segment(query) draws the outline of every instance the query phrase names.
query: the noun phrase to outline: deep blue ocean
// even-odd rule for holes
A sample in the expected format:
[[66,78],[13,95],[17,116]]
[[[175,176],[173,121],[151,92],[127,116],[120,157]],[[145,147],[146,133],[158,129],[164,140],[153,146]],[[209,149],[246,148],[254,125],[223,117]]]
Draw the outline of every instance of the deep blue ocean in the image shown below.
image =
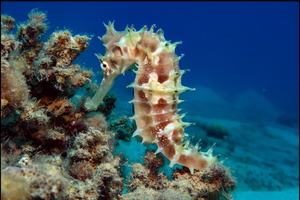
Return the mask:
[[145,25],[149,27],[153,24],[164,31],[166,40],[184,42],[176,48],[177,55],[184,54],[185,56],[180,62],[181,69],[188,69],[192,71],[183,77],[183,84],[192,87],[199,84],[203,85],[229,98],[237,95],[247,90],[252,89],[270,101],[277,108],[284,112],[291,112],[299,115],[299,2],[294,2],[1,2],[1,14],[8,14],[14,17],[18,22],[27,20],[27,14],[34,8],[38,8],[42,11],[47,11],[49,26],[48,35],[57,29],[66,28],[72,30],[74,34],[86,34],[94,36],[88,49],[80,55],[77,62],[84,63],[86,67],[99,71],[99,63],[93,53],[104,53],[104,48],[97,37],[105,34],[105,28],[102,22],[115,21],[116,30],[124,30],[127,25],[133,25],[138,30]]
[[[105,50],[98,36],[103,36],[106,32],[104,25],[113,20],[117,31],[123,31],[127,25],[133,25],[138,31],[145,25],[150,26],[156,24],[156,30],[160,28],[164,31],[165,39],[173,42],[182,41],[175,51],[177,55],[185,54],[179,63],[180,69],[191,69],[182,78],[182,85],[198,89],[194,92],[183,93],[180,99],[188,99],[187,103],[181,107],[191,115],[185,121],[199,120],[199,117],[208,118],[216,118],[224,120],[243,121],[260,121],[265,124],[273,124],[275,128],[271,128],[257,123],[253,126],[253,130],[245,126],[237,131],[236,124],[226,121],[217,121],[232,131],[230,136],[237,147],[231,156],[227,151],[220,152],[233,161],[228,161],[233,170],[237,171],[237,176],[241,183],[239,187],[249,191],[248,185],[254,192],[256,182],[252,180],[248,184],[239,169],[252,171],[252,176],[270,177],[270,185],[260,190],[281,190],[291,187],[299,186],[299,118],[299,2],[88,2],[1,2],[1,14],[11,15],[18,22],[24,22],[28,19],[27,15],[32,9],[37,8],[41,11],[47,11],[50,28],[43,37],[45,41],[54,30],[70,29],[74,35],[81,34],[93,35],[90,45],[74,62],[80,64],[86,68],[92,68],[95,74],[100,70],[100,64],[94,53],[100,53],[104,56]],[[120,76],[112,89],[120,100],[116,109],[126,110],[125,115],[132,116],[131,105],[127,103],[132,97],[132,89],[125,89],[134,79],[134,74],[127,72],[125,76]],[[146,147],[134,144],[127,148],[129,161],[132,152],[139,148],[144,151]],[[271,174],[281,169],[287,173],[275,178]],[[188,128],[186,132],[197,132],[197,126],[193,128]],[[140,159],[141,154],[137,154],[136,158],[132,158],[132,162]],[[234,164],[235,159],[241,161],[241,165]],[[99,73],[97,79],[99,83],[102,78]],[[255,169],[261,164],[260,168],[271,167],[267,169]],[[285,177],[294,177],[285,182]],[[272,199],[285,199],[277,196]],[[196,137],[201,138],[200,132]]]

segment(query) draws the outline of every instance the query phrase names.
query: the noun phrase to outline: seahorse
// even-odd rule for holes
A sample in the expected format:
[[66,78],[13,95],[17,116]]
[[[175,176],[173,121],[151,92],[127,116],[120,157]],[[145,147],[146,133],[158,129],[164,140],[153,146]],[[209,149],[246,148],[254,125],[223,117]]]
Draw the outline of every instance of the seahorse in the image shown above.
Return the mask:
[[[142,143],[148,144],[153,143],[158,146],[156,154],[160,152],[170,160],[170,167],[176,164],[188,167],[192,174],[194,169],[203,170],[217,161],[218,157],[212,155],[214,145],[206,152],[200,152],[198,144],[194,146],[189,145],[189,140],[185,140],[186,134],[183,129],[192,124],[181,120],[186,114],[177,114],[180,110],[176,106],[184,100],[179,100],[179,94],[185,91],[195,90],[181,85],[181,77],[186,71],[179,68],[179,61],[183,55],[179,56],[175,55],[175,47],[182,42],[171,43],[165,40],[163,31],[159,29],[154,33],[155,24],[151,26],[150,31],[145,25],[141,30],[137,31],[132,27],[126,27],[124,31],[116,31],[114,27],[114,22],[109,22],[108,25],[104,24],[107,32],[102,38],[98,37],[104,44],[106,51],[105,55],[96,55],[99,60],[104,76],[100,86],[93,98],[85,103],[84,105],[87,110],[94,110],[98,107],[118,76],[125,73],[128,70],[132,70],[137,74],[134,81],[130,86],[126,86],[134,88],[134,99],[129,102],[134,104],[135,115],[131,119],[135,120],[137,128],[132,137],[139,136],[142,138]],[[137,71],[133,70],[136,67]]]

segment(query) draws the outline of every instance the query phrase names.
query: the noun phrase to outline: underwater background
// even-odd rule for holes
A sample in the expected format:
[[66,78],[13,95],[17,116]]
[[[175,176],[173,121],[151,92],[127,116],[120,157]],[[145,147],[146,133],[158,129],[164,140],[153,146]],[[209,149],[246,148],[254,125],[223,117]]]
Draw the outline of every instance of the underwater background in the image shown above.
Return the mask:
[[[195,137],[191,140],[195,143],[201,138],[203,149],[207,149],[216,141],[215,154],[222,154],[220,160],[227,158],[224,164],[232,169],[237,181],[236,190],[232,193],[235,199],[299,199],[299,57],[299,2],[1,2],[1,14],[11,15],[18,22],[27,22],[27,14],[36,7],[41,11],[46,11],[49,28],[42,38],[46,40],[53,31],[60,29],[69,29],[74,34],[93,35],[88,48],[79,55],[74,62],[86,69],[92,69],[99,84],[103,77],[96,72],[102,70],[94,53],[106,53],[102,43],[97,37],[106,34],[104,24],[114,20],[116,30],[121,31],[133,24],[138,31],[145,25],[149,27],[153,24],[164,31],[166,40],[184,42],[176,48],[176,55],[185,55],[179,62],[180,69],[191,69],[182,77],[182,85],[197,89],[195,91],[183,93],[180,97],[188,102],[179,105],[188,114],[183,121],[196,122],[195,126],[187,127],[186,132]],[[120,76],[111,90],[117,97],[115,108],[112,112],[116,116],[133,116],[132,105],[128,103],[133,97],[133,90],[125,88],[134,80],[134,73],[126,72],[125,76]],[[142,145],[135,138],[130,141],[120,140],[114,150],[115,155],[123,154],[129,164],[138,162],[142,163],[146,148],[151,150],[151,146]],[[161,171],[170,176],[171,172],[167,162]],[[130,167],[124,167],[123,172],[125,177],[129,177]]]

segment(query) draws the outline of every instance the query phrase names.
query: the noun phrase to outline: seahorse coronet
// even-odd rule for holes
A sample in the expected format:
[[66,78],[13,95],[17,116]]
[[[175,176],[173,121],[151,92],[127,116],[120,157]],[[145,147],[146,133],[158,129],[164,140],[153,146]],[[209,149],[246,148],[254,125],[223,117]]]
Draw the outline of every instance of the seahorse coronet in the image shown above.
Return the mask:
[[107,33],[99,39],[103,42],[107,52],[104,56],[97,56],[101,63],[101,67],[104,73],[104,77],[100,86],[94,97],[89,101],[85,103],[86,110],[91,110],[96,109],[112,86],[117,76],[136,66],[135,76],[135,81],[127,87],[133,88],[134,92],[134,99],[130,101],[134,106],[135,115],[129,118],[136,121],[137,130],[133,133],[133,137],[138,136],[142,138],[142,142],[147,144],[154,143],[158,146],[156,153],[161,153],[170,160],[170,167],[176,164],[188,167],[193,174],[194,169],[203,170],[217,161],[217,157],[212,155],[212,147],[206,152],[200,152],[197,144],[195,147],[189,145],[189,141],[183,142],[187,135],[183,130],[193,123],[183,122],[182,119],[186,114],[178,114],[179,110],[176,106],[185,100],[179,100],[179,96],[182,92],[194,90],[181,84],[182,75],[189,70],[180,70],[179,65],[179,61],[184,55],[178,56],[175,53],[176,46],[183,42],[177,42],[173,43],[165,40],[163,31],[160,28],[156,33],[154,32],[155,24],[148,30],[147,25],[138,31],[132,27],[130,28],[126,27],[124,31],[116,31],[114,27],[114,22],[110,22],[105,26]]

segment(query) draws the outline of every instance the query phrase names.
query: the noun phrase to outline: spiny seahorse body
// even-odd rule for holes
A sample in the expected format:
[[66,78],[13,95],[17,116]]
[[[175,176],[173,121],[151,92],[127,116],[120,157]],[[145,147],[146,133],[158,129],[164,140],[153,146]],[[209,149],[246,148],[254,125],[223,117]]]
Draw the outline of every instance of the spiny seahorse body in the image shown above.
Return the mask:
[[103,98],[109,90],[117,76],[132,68],[137,64],[136,77],[134,83],[128,86],[134,88],[134,99],[130,102],[134,104],[135,115],[131,118],[136,121],[137,129],[132,136],[141,136],[144,144],[155,143],[158,147],[156,153],[160,152],[170,160],[170,168],[175,164],[179,164],[188,167],[193,174],[194,169],[202,170],[217,161],[217,157],[212,156],[212,147],[206,152],[200,152],[197,144],[195,147],[189,146],[189,141],[183,142],[185,135],[184,128],[190,125],[190,123],[182,122],[183,115],[178,114],[177,104],[183,101],[178,98],[180,93],[192,89],[181,85],[181,77],[185,71],[179,69],[178,63],[181,57],[177,57],[175,53],[175,47],[182,42],[171,43],[165,40],[162,29],[160,29],[155,33],[153,32],[154,24],[148,31],[145,25],[139,32],[132,28],[126,28],[125,31],[119,32],[114,29],[113,22],[106,25],[107,33],[101,38],[106,49],[105,56],[98,55],[104,73],[104,77],[102,83],[93,99],[85,103],[85,107],[89,110],[96,109]]

